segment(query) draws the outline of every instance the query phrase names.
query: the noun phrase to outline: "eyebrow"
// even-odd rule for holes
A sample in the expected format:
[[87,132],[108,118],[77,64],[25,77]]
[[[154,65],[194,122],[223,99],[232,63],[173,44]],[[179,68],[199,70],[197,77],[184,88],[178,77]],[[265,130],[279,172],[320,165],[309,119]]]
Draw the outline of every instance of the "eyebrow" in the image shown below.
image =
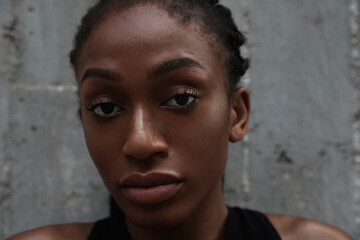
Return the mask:
[[[180,68],[188,67],[192,67],[200,69],[205,69],[200,63],[190,58],[181,58],[177,59],[174,59],[167,61],[164,62],[149,73],[152,77],[155,77],[160,75],[165,74]],[[80,87],[84,81],[85,80],[92,77],[106,79],[106,80],[117,81],[118,78],[116,73],[109,70],[97,68],[91,68],[87,70],[86,71],[81,79],[80,83]]]
[[97,68],[91,68],[87,70],[86,71],[81,79],[80,84],[81,86],[85,79],[90,78],[92,77],[105,79],[115,81],[117,80],[116,73],[112,72],[113,71]]
[[192,67],[200,69],[205,69],[200,63],[190,58],[181,58],[177,59],[173,59],[168,61],[166,61],[159,66],[157,68],[150,72],[150,75],[154,77],[164,74],[168,73],[177,69],[185,67]]

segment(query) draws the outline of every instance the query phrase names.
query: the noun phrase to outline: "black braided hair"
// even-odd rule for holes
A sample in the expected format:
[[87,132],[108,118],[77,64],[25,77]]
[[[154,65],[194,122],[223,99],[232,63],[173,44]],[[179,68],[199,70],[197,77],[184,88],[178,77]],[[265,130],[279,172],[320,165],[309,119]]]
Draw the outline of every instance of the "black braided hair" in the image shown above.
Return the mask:
[[241,56],[240,51],[240,46],[244,45],[245,39],[243,35],[237,27],[232,17],[231,11],[226,7],[220,4],[218,0],[99,0],[94,6],[89,9],[87,13],[83,18],[74,39],[73,48],[70,53],[70,62],[76,74],[77,72],[78,59],[83,46],[91,34],[96,28],[110,14],[118,11],[122,11],[138,4],[147,4],[145,3],[155,4],[162,9],[166,10],[169,16],[178,20],[185,25],[193,23],[199,24],[203,32],[209,35],[209,42],[213,45],[219,46],[225,52],[220,55],[225,57],[225,65],[227,76],[229,93],[235,90],[240,79],[245,73],[249,66],[249,61]]

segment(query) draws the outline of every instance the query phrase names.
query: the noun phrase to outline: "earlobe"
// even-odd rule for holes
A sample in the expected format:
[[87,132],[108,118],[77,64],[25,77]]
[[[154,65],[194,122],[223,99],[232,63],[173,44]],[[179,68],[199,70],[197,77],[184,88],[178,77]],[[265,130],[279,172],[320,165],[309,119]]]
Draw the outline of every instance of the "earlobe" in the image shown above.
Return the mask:
[[230,142],[236,142],[240,140],[245,136],[248,126],[250,111],[250,97],[248,89],[244,87],[240,87],[232,94],[231,103],[230,116],[231,126],[229,137]]

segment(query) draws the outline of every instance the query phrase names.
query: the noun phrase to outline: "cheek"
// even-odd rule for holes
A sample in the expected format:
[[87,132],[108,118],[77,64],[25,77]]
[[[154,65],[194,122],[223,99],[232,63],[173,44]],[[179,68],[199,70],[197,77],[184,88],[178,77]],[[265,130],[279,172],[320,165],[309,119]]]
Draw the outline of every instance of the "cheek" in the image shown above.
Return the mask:
[[226,164],[228,148],[229,128],[229,109],[227,101],[227,98],[216,101],[209,101],[198,110],[188,121],[184,122],[183,126],[178,128],[173,129],[172,145],[176,148],[175,150],[178,155],[175,159],[181,159],[182,169],[185,169],[197,178],[203,177],[202,175],[208,176],[210,174],[216,178],[221,178]]
[[103,179],[106,185],[107,181],[108,183],[107,178],[111,178],[113,176],[117,176],[123,171],[116,162],[119,158],[119,151],[116,151],[116,149],[121,149],[121,133],[114,134],[115,132],[114,130],[110,131],[112,129],[107,129],[110,125],[107,128],[106,126],[100,127],[94,124],[93,120],[87,118],[83,118],[83,128],[87,147],[90,155],[94,163]]

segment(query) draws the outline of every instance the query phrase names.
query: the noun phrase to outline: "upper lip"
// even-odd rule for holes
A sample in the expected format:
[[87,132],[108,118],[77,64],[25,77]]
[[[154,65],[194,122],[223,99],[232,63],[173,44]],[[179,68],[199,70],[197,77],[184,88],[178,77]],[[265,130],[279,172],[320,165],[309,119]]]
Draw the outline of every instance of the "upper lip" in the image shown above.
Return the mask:
[[174,183],[178,183],[182,181],[179,177],[174,174],[168,173],[148,173],[146,174],[134,173],[125,177],[123,181],[121,181],[121,186],[124,187],[136,187],[143,188],[162,185],[170,184]]

